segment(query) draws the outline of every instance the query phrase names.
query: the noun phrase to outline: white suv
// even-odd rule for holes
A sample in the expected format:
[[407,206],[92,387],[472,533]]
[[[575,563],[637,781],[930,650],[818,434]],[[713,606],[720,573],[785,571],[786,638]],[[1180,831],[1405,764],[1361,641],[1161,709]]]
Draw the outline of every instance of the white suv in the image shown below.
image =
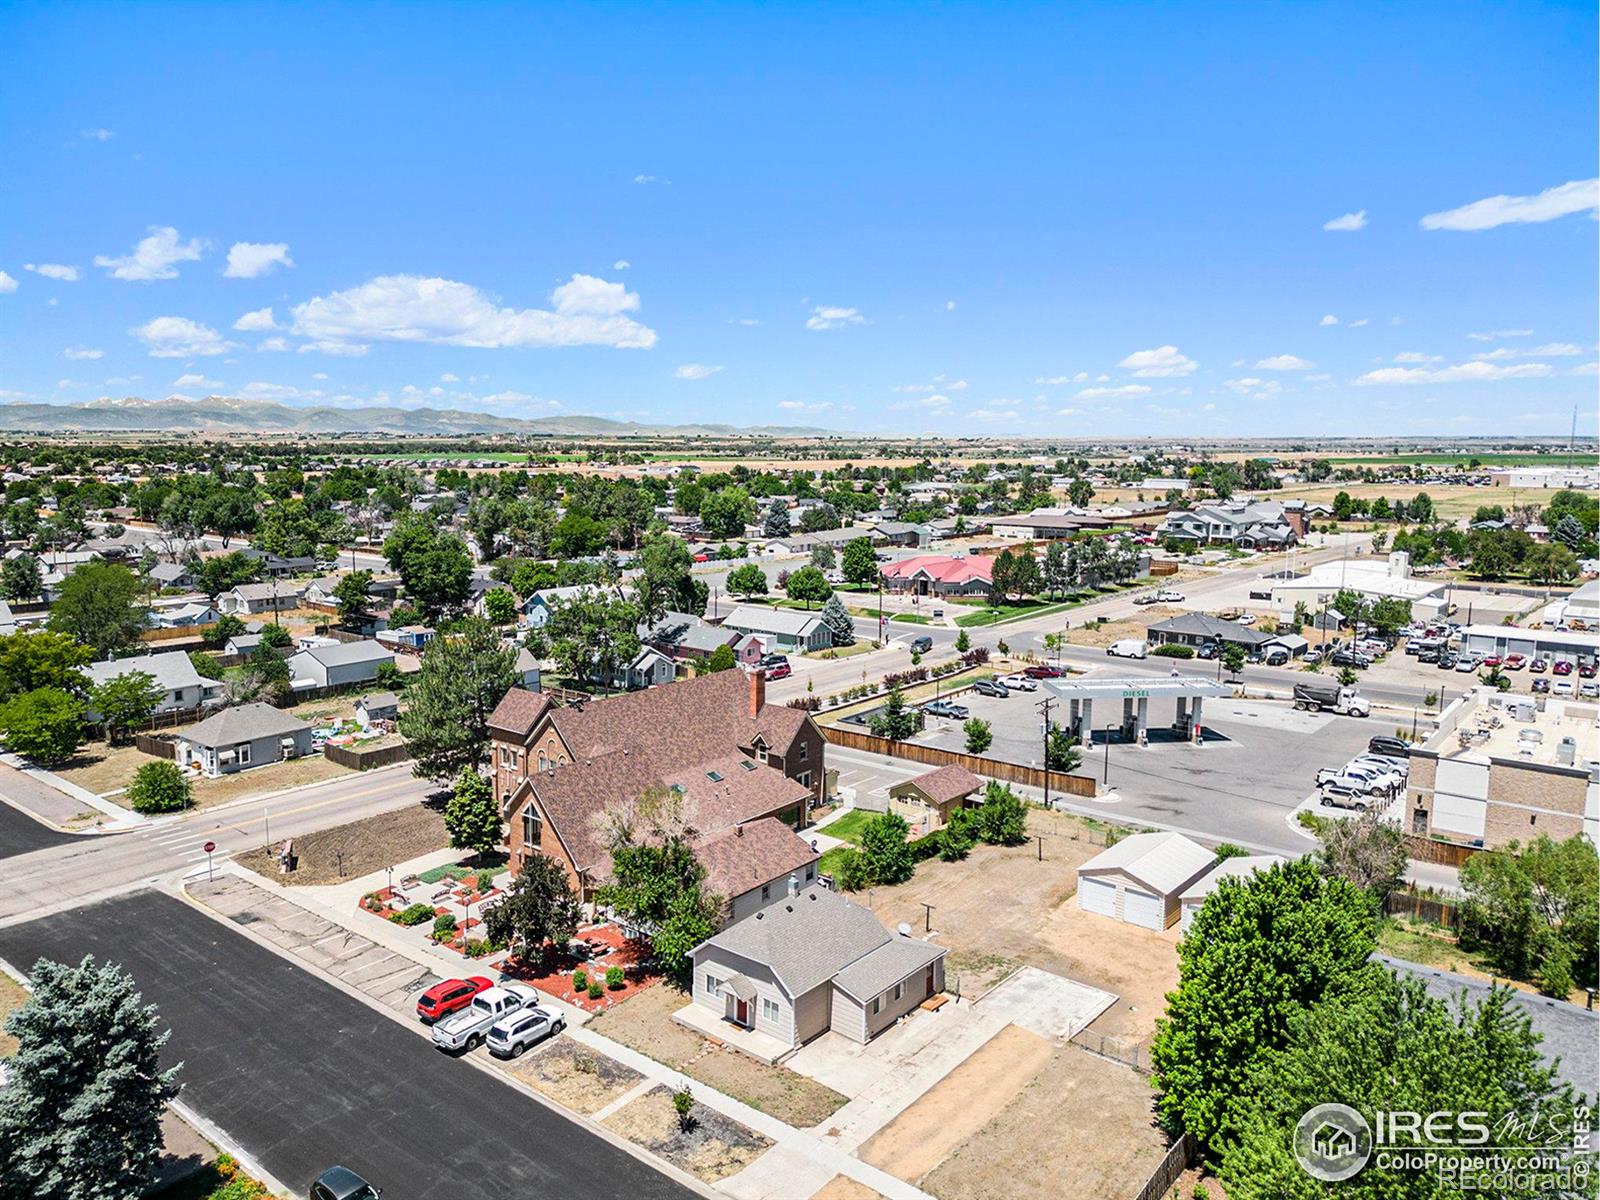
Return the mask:
[[551,1010],[540,1006],[529,1006],[496,1022],[489,1030],[486,1043],[490,1054],[498,1058],[514,1058],[519,1056],[530,1046],[545,1038],[559,1034],[565,1027],[564,1017]]

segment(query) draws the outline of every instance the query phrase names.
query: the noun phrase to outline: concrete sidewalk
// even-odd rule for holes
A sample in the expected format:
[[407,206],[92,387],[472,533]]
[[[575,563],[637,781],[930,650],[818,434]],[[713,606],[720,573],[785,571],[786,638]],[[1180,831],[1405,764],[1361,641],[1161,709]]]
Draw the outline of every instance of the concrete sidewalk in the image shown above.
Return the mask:
[[[67,832],[87,832],[90,826],[109,831],[138,827],[146,823],[147,818],[117,805],[12,753],[0,751],[0,763],[15,773],[9,777],[6,789],[7,797],[13,804],[49,826]],[[106,819],[85,820],[86,813],[93,812]]]

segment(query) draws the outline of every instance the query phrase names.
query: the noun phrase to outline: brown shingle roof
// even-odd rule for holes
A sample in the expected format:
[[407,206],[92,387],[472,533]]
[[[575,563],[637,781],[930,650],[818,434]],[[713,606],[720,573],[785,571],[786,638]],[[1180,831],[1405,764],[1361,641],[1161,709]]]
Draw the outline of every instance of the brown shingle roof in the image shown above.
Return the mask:
[[984,786],[981,778],[959,764],[951,764],[915,777],[907,781],[908,785],[914,786],[937,805],[945,804],[967,795]]
[[696,847],[697,856],[706,869],[705,891],[729,901],[751,889],[796,872],[802,872],[805,866],[816,861],[819,855],[807,842],[781,821],[774,818],[762,818],[742,825],[728,828],[700,839]]
[[552,703],[549,697],[541,693],[534,693],[521,688],[512,688],[502,699],[490,716],[489,725],[492,730],[506,732],[520,739],[528,735]]

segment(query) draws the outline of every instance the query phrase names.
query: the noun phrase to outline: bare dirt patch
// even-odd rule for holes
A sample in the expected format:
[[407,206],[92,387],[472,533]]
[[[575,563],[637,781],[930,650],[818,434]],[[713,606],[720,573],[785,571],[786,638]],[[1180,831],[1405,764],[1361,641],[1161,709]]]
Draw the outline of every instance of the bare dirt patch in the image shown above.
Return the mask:
[[139,766],[155,759],[140,752],[132,745],[111,747],[102,742],[86,743],[67,763],[53,769],[52,773],[98,796],[126,787]]
[[0,1058],[8,1057],[15,1054],[19,1046],[17,1039],[4,1031],[5,1020],[29,999],[29,992],[8,975],[0,974]]
[[[318,753],[289,761],[262,766],[213,779],[191,774],[192,802],[195,809],[213,806],[234,800],[324,781],[351,773]],[[132,745],[109,747],[102,743],[92,743],[52,773],[114,803],[126,806],[126,798],[120,792],[127,787],[138,768],[146,763],[162,760],[142,752]]]
[[603,1124],[622,1136],[710,1183],[741,1171],[772,1146],[771,1140],[701,1104],[692,1109],[690,1129],[680,1128],[671,1093],[665,1086],[654,1088],[607,1118]]
[[959,1144],[938,1168],[922,1178],[920,1186],[943,1200],[1012,1200],[1017,1196],[1063,1195],[1063,1180],[1072,1180],[1071,1195],[1089,1197],[1133,1195],[1163,1158],[1168,1142],[1151,1117],[1153,1095],[1143,1075],[1068,1045],[1055,1049],[1047,1063],[999,1114]]
[[881,1194],[864,1184],[844,1175],[838,1175],[829,1180],[823,1187],[813,1194],[812,1200],[883,1200]]
[[691,1001],[687,993],[667,982],[649,988],[596,1016],[588,1027],[751,1106],[801,1129],[817,1125],[846,1102],[846,1097],[785,1067],[764,1064],[712,1041],[672,1020],[670,1015]]
[[1175,607],[1154,605],[1143,608],[1137,618],[1123,619],[1069,629],[1067,636],[1068,642],[1073,645],[1103,648],[1121,639],[1130,638],[1144,640],[1148,624],[1184,614],[1186,610]]
[[294,838],[294,848],[298,863],[296,872],[280,876],[275,847],[263,847],[234,856],[235,861],[254,872],[291,885],[323,885],[357,877],[449,846],[441,810],[425,805],[413,806]]
[[505,1064],[504,1069],[525,1083],[563,1105],[586,1115],[596,1112],[626,1093],[640,1082],[643,1076],[610,1058],[565,1038],[555,1038],[528,1055]]
[[860,1150],[861,1159],[914,1184],[939,1165],[953,1150],[996,1117],[1053,1057],[1052,1042],[1026,1030],[1009,1025],[868,1141]]

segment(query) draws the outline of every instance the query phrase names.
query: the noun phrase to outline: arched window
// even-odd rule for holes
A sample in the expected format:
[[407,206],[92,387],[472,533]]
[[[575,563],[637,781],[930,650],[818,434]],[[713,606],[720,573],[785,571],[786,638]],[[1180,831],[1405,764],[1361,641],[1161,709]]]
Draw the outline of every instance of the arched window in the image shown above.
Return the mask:
[[547,769],[547,756],[545,752],[541,750],[538,754],[538,769],[542,772]]

